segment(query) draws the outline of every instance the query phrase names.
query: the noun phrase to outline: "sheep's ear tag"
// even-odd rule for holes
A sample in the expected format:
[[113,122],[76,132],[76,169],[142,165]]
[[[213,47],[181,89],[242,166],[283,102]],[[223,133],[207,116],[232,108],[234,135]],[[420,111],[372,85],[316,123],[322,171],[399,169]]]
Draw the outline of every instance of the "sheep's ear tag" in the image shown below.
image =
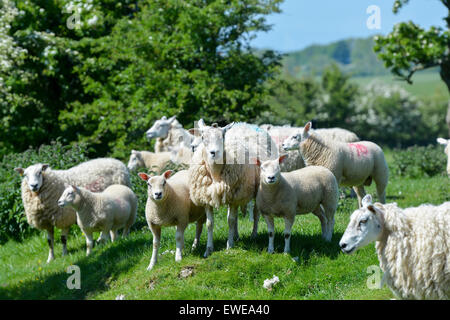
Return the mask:
[[366,207],[372,204],[372,196],[369,194],[367,194],[362,200],[362,207]]
[[145,173],[140,172],[139,174],[138,172],[138,176],[143,180],[146,181],[148,181],[149,177],[150,176]]

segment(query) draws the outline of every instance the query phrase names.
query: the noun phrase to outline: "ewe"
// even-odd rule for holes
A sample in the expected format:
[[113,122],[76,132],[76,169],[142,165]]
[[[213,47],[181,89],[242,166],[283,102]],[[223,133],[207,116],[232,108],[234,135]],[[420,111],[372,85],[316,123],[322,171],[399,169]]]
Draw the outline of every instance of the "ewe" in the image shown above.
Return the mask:
[[76,223],[76,215],[74,210],[70,208],[60,208],[57,204],[58,199],[65,189],[65,184],[72,184],[81,186],[95,192],[103,191],[107,187],[113,184],[122,184],[127,186],[131,186],[128,169],[121,161],[110,158],[99,158],[82,163],[67,170],[51,170],[47,164],[35,164],[25,169],[19,168],[13,169],[24,177],[21,187],[22,195],[22,199],[28,223],[32,226],[40,230],[46,230],[49,248],[48,262],[54,259],[54,227],[62,229],[61,240],[63,247],[63,256],[67,253],[66,241],[70,226]]
[[147,270],[151,270],[157,262],[158,252],[160,244],[161,227],[170,226],[176,226],[176,249],[175,260],[179,262],[182,258],[182,250],[184,246],[184,232],[189,223],[196,222],[196,236],[192,248],[196,247],[202,232],[203,224],[205,221],[205,208],[194,205],[189,196],[188,171],[184,170],[178,172],[169,178],[173,171],[169,170],[160,175],[151,177],[145,173],[138,174],[141,179],[147,182],[148,186],[148,195],[145,212],[147,222],[153,235],[153,247],[152,256]]
[[155,152],[157,153],[165,151],[170,151],[169,148],[177,146],[179,143],[183,143],[185,147],[189,148],[191,143],[194,138],[188,131],[184,129],[180,123],[176,119],[176,115],[168,119],[164,116],[159,120],[155,121],[154,125],[146,132],[146,136],[149,140],[154,138],[158,138],[155,144]]
[[371,185],[372,179],[375,181],[378,196],[381,202],[385,203],[385,191],[388,181],[388,167],[382,150],[379,146],[372,142],[366,141],[362,141],[355,143],[345,143],[326,138],[316,133],[311,128],[311,122],[307,122],[302,132],[297,133],[286,139],[283,145],[284,149],[289,150],[299,148],[307,165],[323,166],[327,168],[334,174],[339,185],[353,187],[358,197],[359,206],[361,207],[361,201],[365,194],[364,185]]
[[450,139],[437,138],[437,142],[440,144],[444,145],[445,147],[444,151],[447,156],[447,173],[449,176],[450,178]]
[[80,228],[86,236],[87,256],[91,253],[93,246],[93,232],[97,231],[101,231],[101,235],[97,241],[103,240],[108,241],[110,238],[113,243],[118,235],[118,230],[123,228],[123,237],[127,236],[131,227],[135,222],[137,210],[137,197],[129,187],[115,184],[108,187],[102,192],[94,193],[86,189],[73,186],[68,186],[58,200],[58,204],[61,208],[70,207],[76,211],[77,223]]
[[407,299],[450,299],[450,202],[446,202],[438,206],[428,204],[404,209],[399,208],[396,203],[383,205],[379,203],[372,204],[372,198],[369,194],[363,198],[363,207],[353,212],[348,226],[340,242],[340,247],[344,253],[349,254],[370,243],[376,241],[375,245],[381,269],[384,271],[383,280],[398,298]]
[[[267,132],[255,126],[244,123],[230,124],[223,128],[215,126],[207,127],[201,119],[198,124],[201,132],[203,142],[198,147],[193,157],[193,162],[189,169],[189,175],[190,197],[196,205],[205,207],[207,217],[208,239],[205,257],[213,251],[213,208],[218,208],[223,205],[228,206],[228,218],[229,232],[227,244],[227,248],[233,247],[237,226],[237,208],[246,204],[255,198],[257,187],[259,183],[259,171],[256,164],[250,164],[249,159],[258,157],[263,161],[273,158],[278,157],[278,150]],[[255,219],[254,230],[257,225],[257,219]]]
[[285,221],[285,244],[284,253],[290,252],[290,247],[291,229],[294,222],[296,214],[306,214],[312,212],[318,217],[321,223],[322,231],[322,237],[327,241],[331,241],[334,225],[334,217],[338,202],[338,185],[336,179],[331,171],[324,167],[318,166],[312,166],[289,172],[280,173],[280,165],[288,155],[282,155],[278,159],[266,161],[262,163],[257,159],[257,163],[261,170],[260,175],[260,183],[256,199],[256,206],[259,211],[264,217],[268,226],[269,238],[268,253],[274,252],[274,216],[279,217],[283,217]]
[[155,171],[155,172],[159,173],[165,168],[167,164],[171,162],[171,158],[172,156],[171,152],[162,152],[156,153],[145,151],[140,151],[132,150],[129,161],[127,166],[130,171],[134,171],[140,168],[144,168]]

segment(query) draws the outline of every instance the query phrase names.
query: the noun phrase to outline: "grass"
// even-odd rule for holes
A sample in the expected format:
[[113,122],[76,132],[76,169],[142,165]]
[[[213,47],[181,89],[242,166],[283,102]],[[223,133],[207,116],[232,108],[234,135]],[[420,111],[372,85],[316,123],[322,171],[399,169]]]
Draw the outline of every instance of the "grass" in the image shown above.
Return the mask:
[[[259,235],[256,240],[249,239],[253,223],[248,218],[240,217],[239,226],[241,239],[232,250],[225,250],[228,229],[225,209],[215,214],[215,252],[206,260],[202,256],[206,243],[205,230],[198,248],[194,252],[190,249],[195,233],[195,225],[190,225],[185,234],[186,249],[181,263],[175,263],[173,253],[161,254],[158,263],[151,272],[145,271],[151,255],[151,234],[146,226],[141,226],[126,239],[94,248],[92,256],[85,257],[85,240],[74,225],[68,243],[69,255],[62,257],[60,242],[55,247],[55,260],[49,264],[45,262],[47,255],[47,245],[44,232],[21,243],[11,241],[0,247],[0,299],[114,299],[119,295],[125,295],[125,299],[348,299],[389,299],[393,296],[388,288],[370,289],[366,286],[369,279],[368,267],[379,264],[373,243],[352,255],[345,255],[339,250],[338,243],[347,225],[350,215],[357,206],[356,200],[347,198],[340,200],[332,243],[321,240],[319,220],[312,215],[297,216],[293,229],[290,255],[283,254],[284,240],[282,234],[284,224],[281,219],[276,219],[275,254],[267,254],[268,235],[265,221],[260,221]],[[387,190],[388,202],[396,201],[403,207],[429,203],[438,204],[449,200],[450,180],[444,176],[422,179],[409,179],[392,177]],[[66,270],[69,265],[79,265],[81,273],[81,289],[69,290],[65,284],[70,275]],[[175,228],[167,228],[162,231],[161,252],[175,249]],[[270,291],[263,288],[263,281],[277,274],[281,282]],[[185,279],[179,273],[187,268],[193,270],[193,274]],[[367,192],[376,193],[372,185]],[[393,155],[387,152],[388,162]]]

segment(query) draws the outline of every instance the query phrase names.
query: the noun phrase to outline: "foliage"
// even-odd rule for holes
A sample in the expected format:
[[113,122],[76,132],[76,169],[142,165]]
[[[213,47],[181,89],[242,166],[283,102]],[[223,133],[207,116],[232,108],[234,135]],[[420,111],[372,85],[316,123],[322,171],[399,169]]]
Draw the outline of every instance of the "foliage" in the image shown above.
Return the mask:
[[430,177],[438,175],[446,175],[446,165],[447,159],[442,147],[434,145],[425,146],[413,146],[403,150],[396,149],[393,153],[393,162],[391,168],[391,172],[395,175],[406,177],[415,178]]
[[12,153],[4,156],[0,164],[0,243],[3,243],[9,239],[20,240],[33,233],[35,231],[28,225],[24,211],[21,195],[21,177],[13,170],[16,166],[25,168],[36,163],[46,163],[55,169],[67,169],[84,161],[88,160],[86,156],[87,152],[85,145],[81,144],[76,144],[72,146],[63,146],[60,141],[56,141],[48,145],[43,145],[38,149],[29,149],[21,153]]
[[60,136],[64,136],[64,142],[85,141],[92,147],[90,155],[112,155],[122,157],[132,148],[148,147],[143,134],[155,119],[165,115],[177,114],[182,125],[191,125],[199,116],[218,122],[251,119],[268,106],[261,102],[267,93],[263,83],[276,73],[280,57],[270,50],[256,57],[248,45],[256,31],[266,31],[270,29],[264,17],[268,14],[279,11],[279,0],[221,1],[146,0],[138,1],[93,0],[31,1],[19,0],[11,10],[15,14],[2,19],[7,28],[2,28],[13,48],[25,53],[10,63],[15,66],[0,76],[4,84],[0,89],[0,122],[4,129],[0,133],[0,151],[22,151],[30,145],[36,146]]

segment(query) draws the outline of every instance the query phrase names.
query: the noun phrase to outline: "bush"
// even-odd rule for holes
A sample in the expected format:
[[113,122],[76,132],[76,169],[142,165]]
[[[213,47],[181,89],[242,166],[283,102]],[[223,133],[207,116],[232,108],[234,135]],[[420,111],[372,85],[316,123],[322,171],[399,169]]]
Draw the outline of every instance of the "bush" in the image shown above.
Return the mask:
[[410,147],[405,150],[396,149],[393,153],[393,166],[390,171],[395,175],[412,178],[427,177],[446,174],[446,163],[447,161],[446,156],[441,147],[434,145],[429,145],[425,147],[421,146],[414,146]]
[[15,153],[4,156],[0,164],[0,243],[5,243],[8,239],[21,240],[36,231],[28,225],[24,211],[21,195],[21,177],[13,170],[16,166],[25,168],[31,165],[39,162],[48,164],[55,169],[67,169],[82,162],[87,161],[87,150],[85,145],[63,146],[59,140],[47,145],[43,145],[38,149],[29,149],[22,153]]

